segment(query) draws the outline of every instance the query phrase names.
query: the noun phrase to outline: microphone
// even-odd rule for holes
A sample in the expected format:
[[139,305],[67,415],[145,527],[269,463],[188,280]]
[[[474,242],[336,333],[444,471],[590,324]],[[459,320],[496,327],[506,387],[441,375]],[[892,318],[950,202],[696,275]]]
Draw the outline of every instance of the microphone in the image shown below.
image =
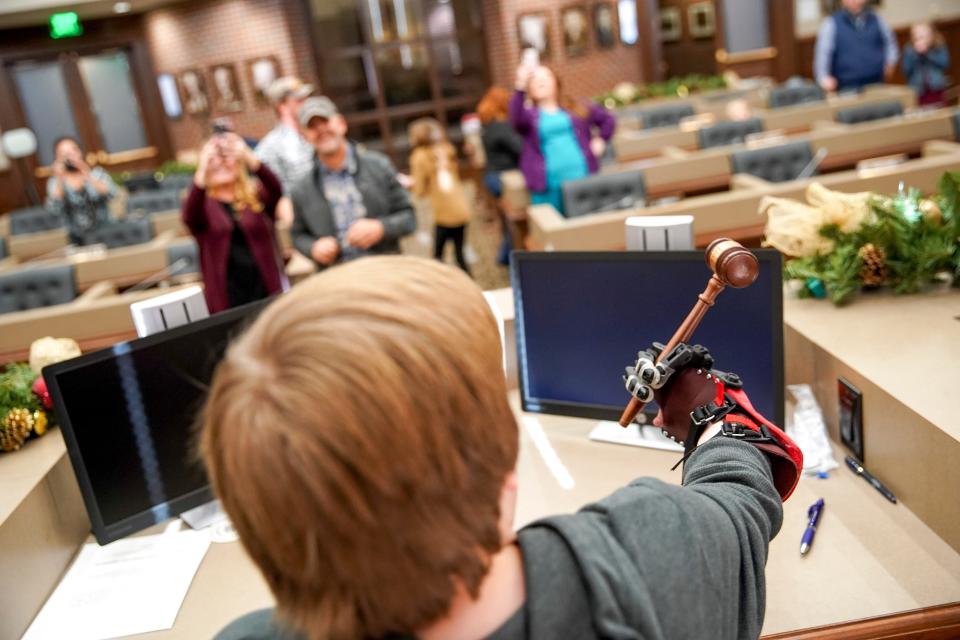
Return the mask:
[[809,162],[804,167],[799,174],[796,179],[803,179],[811,177],[817,169],[822,161],[826,157],[828,152],[826,148],[820,148]]
[[129,293],[140,291],[150,287],[160,281],[177,274],[180,269],[189,265],[190,261],[185,257],[181,257],[162,269],[148,276],[125,291]]
[[636,197],[632,195],[628,195],[606,204],[595,210],[591,213],[599,213],[619,210],[632,208],[639,205],[642,206],[644,203],[644,199]]

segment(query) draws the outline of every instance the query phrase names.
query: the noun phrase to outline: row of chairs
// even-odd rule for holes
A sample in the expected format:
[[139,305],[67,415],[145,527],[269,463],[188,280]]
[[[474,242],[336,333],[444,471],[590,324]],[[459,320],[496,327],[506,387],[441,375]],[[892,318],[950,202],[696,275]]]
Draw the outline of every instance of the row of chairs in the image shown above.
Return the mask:
[[[45,231],[64,227],[64,220],[60,214],[39,206],[21,209],[10,212],[10,235],[20,235]],[[160,212],[180,209],[180,189],[174,190],[149,191],[135,194],[128,197],[127,204],[127,211],[129,216],[148,216]]]
[[[0,314],[15,312],[67,303],[76,299],[79,293],[76,281],[75,269],[74,265],[56,265],[52,266],[30,266],[7,272],[0,272]],[[193,239],[185,239],[169,246],[167,250],[167,259],[170,270],[166,277],[171,278],[199,272],[199,261],[197,245]]]
[[[741,121],[724,121],[708,127],[701,128],[698,133],[700,149],[742,141],[745,136],[763,130],[763,122],[759,117]],[[891,101],[862,105],[838,110],[835,116],[836,121],[845,124],[854,124],[903,115],[903,105],[897,101]],[[676,126],[684,119],[694,115],[694,108],[689,104],[668,105],[631,113],[639,118],[645,129],[649,129]]]
[[[566,217],[575,217],[608,211],[620,210],[643,206],[646,196],[645,181],[641,170],[628,171],[593,175],[583,179],[563,183],[562,190]],[[731,172],[750,174],[771,182],[782,182],[796,179],[813,161],[814,155],[811,145],[806,140],[775,146],[737,151],[730,155]]]

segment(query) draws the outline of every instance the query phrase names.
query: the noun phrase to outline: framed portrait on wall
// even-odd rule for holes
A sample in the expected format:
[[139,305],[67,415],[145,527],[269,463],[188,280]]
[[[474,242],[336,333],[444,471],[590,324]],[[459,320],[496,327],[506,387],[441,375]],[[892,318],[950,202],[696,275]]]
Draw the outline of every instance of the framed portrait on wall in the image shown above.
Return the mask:
[[680,40],[682,35],[682,16],[679,7],[664,7],[660,9],[660,38],[662,42],[676,42]]
[[616,14],[613,3],[604,2],[593,5],[592,12],[594,39],[598,48],[607,49],[614,47],[616,44]]
[[561,22],[564,52],[567,57],[577,57],[585,54],[588,50],[590,37],[590,28],[587,10],[584,6],[573,6],[562,9],[561,14]]
[[637,7],[636,0],[618,0],[617,6],[620,40],[622,44],[630,46],[636,44],[639,38],[638,29]]
[[169,73],[162,73],[157,75],[157,84],[166,116],[171,119],[176,120],[182,117],[183,113],[183,108],[177,83],[175,76]]
[[250,59],[245,62],[248,80],[253,90],[255,101],[262,105],[269,105],[269,100],[266,96],[266,91],[273,82],[282,76],[281,67],[278,58],[272,55]]
[[177,78],[181,92],[181,96],[184,112],[191,115],[204,115],[210,112],[210,103],[203,74],[199,69],[187,69],[180,72]]
[[521,50],[533,48],[538,52],[541,59],[550,58],[549,25],[549,14],[545,12],[532,12],[519,15],[517,19],[518,38]]
[[714,3],[710,0],[694,3],[688,6],[688,27],[690,35],[696,39],[711,38],[715,35],[716,27],[716,20],[714,10]]
[[214,110],[220,112],[235,112],[244,110],[240,85],[235,65],[231,63],[224,63],[210,67],[210,76],[212,80],[212,93]]

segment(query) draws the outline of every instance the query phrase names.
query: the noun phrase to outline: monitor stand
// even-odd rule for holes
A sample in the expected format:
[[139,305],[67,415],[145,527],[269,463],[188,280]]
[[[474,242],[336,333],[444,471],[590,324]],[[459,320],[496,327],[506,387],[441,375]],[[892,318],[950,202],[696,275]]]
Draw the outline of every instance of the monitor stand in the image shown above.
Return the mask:
[[683,453],[683,447],[664,435],[660,429],[651,425],[641,425],[634,422],[625,428],[614,421],[601,421],[590,431],[589,440],[625,445],[658,449]]
[[189,526],[195,530],[205,529],[222,521],[226,521],[229,518],[223,510],[219,500],[213,500],[191,509],[180,514],[180,518]]

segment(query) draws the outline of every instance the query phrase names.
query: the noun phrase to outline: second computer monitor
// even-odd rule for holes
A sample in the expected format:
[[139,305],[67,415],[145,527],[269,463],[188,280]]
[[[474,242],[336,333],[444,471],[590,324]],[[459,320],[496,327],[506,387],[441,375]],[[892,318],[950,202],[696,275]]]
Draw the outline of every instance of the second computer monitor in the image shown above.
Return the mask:
[[[622,382],[623,369],[637,358],[637,352],[655,341],[666,343],[693,306],[711,276],[702,251],[665,252],[514,252],[510,271],[515,295],[515,322],[522,404],[525,411],[563,414],[607,420],[617,419],[630,398]],[[784,414],[782,296],[782,258],[775,250],[757,250],[761,268],[756,282],[743,289],[727,288],[707,314],[691,341],[708,347],[716,359],[716,368],[739,374],[755,407],[768,418],[782,425]]]

